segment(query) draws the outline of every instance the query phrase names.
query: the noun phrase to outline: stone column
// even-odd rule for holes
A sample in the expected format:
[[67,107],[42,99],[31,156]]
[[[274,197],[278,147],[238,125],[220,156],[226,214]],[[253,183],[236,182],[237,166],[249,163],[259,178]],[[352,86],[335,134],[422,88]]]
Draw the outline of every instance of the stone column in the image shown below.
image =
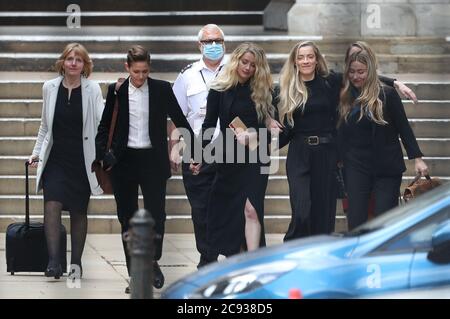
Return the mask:
[[298,0],[288,13],[288,27],[289,33],[301,35],[315,35],[344,37],[409,36],[448,36],[450,32],[450,0]]
[[288,30],[287,14],[296,1],[294,0],[272,0],[267,6],[264,11],[263,21],[265,30]]

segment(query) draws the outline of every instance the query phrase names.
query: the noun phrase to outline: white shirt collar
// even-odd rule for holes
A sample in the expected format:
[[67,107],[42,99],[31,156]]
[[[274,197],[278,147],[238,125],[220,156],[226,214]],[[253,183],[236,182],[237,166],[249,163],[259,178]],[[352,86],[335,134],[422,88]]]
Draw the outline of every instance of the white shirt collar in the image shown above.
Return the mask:
[[[202,57],[199,61],[199,69],[201,70],[205,69],[211,71],[209,72],[213,72],[212,70],[207,67]],[[228,58],[226,55],[225,55],[222,59],[219,65],[214,72],[216,72],[223,67],[223,65],[227,62]]]
[[131,79],[129,81],[129,93],[133,95],[136,90],[140,90],[144,92],[148,91],[148,80],[146,79],[142,86],[138,88],[133,85]]

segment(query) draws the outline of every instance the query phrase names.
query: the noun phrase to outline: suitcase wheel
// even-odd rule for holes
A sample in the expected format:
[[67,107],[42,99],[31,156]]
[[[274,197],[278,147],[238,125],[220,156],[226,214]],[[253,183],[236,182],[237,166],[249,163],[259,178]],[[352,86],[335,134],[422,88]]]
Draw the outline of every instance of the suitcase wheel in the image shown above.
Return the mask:
[[11,275],[14,275],[14,272],[11,272]]

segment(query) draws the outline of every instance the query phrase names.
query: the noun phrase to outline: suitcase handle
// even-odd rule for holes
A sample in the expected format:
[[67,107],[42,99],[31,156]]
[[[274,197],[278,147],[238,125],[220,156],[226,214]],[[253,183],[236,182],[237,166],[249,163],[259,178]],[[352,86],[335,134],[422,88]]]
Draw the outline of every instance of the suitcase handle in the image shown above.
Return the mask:
[[[29,171],[28,167],[30,164],[28,160],[25,163],[25,227],[28,228],[29,228],[30,221],[29,202]],[[39,161],[37,160],[33,160],[33,163]]]

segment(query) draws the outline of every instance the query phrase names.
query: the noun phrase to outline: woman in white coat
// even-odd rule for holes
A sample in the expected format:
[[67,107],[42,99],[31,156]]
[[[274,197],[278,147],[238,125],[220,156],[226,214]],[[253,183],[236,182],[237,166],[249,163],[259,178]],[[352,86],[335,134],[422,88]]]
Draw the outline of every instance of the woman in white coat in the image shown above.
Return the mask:
[[55,79],[45,82],[43,88],[43,103],[41,123],[35,146],[29,160],[32,166],[37,168],[36,191],[43,189],[44,197],[44,225],[47,242],[49,258],[48,266],[45,272],[45,276],[57,279],[63,274],[60,261],[60,241],[61,211],[65,210],[70,212],[71,226],[71,267],[69,271],[74,276],[82,274],[81,259],[87,232],[87,208],[91,193],[95,195],[103,193],[94,174],[91,170],[91,164],[95,158],[95,137],[104,106],[101,90],[98,84],[87,79],[92,71],[93,64],[86,50],[81,44],[73,43],[67,45],[56,63],[55,67],[60,76]]

